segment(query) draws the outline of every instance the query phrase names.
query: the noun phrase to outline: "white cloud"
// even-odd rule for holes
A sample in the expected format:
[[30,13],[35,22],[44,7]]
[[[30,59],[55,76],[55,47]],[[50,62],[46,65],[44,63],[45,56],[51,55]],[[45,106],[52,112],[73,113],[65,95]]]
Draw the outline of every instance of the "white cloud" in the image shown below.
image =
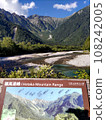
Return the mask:
[[26,18],[28,15],[28,9],[31,9],[35,7],[35,3],[34,2],[28,3],[27,3],[23,5],[18,1],[20,0],[0,0],[0,8],[4,9],[5,10],[10,12],[11,13],[15,13],[19,15],[24,15]]
[[84,1],[84,4],[88,3],[86,2],[88,1]]
[[19,1],[17,0],[12,0],[12,3],[17,3]]
[[29,3],[27,3],[23,5],[22,4],[22,9],[26,10],[31,9],[35,7],[35,3],[33,2]]
[[73,2],[75,3],[65,4],[66,5],[60,4],[54,4],[53,7],[54,8],[65,10],[69,11],[73,11],[71,10],[77,7],[77,2]]

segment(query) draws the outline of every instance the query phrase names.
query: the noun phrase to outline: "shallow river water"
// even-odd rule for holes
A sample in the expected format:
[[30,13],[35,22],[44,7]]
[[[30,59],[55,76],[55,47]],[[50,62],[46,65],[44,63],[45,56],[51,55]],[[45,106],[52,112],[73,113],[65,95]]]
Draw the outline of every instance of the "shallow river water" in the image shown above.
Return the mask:
[[[70,52],[63,53],[61,52],[57,53],[59,52],[55,53],[50,53],[43,55],[42,53],[38,55],[39,54],[33,54],[36,56],[29,57],[26,55],[25,57],[19,56],[18,55],[19,60],[18,58],[17,60],[17,56],[13,56],[13,59],[12,57],[8,58],[2,58],[0,62],[0,66],[3,67],[5,66],[5,69],[8,71],[10,71],[14,69],[14,67],[18,68],[19,67],[25,70],[27,70],[32,67],[45,64],[49,65],[48,64],[52,65],[55,71],[57,72],[61,72],[65,75],[69,77],[73,77],[75,76],[75,72],[79,70],[80,69],[86,70],[86,71],[89,75],[89,71],[90,69],[88,65],[87,67],[85,66],[86,67],[80,66],[82,67],[77,67],[67,64],[66,61],[68,61],[74,58],[79,55],[83,55],[82,54],[84,55],[81,50],[81,52],[72,52],[72,54],[70,50]],[[32,54],[28,55],[31,56],[31,55]]]

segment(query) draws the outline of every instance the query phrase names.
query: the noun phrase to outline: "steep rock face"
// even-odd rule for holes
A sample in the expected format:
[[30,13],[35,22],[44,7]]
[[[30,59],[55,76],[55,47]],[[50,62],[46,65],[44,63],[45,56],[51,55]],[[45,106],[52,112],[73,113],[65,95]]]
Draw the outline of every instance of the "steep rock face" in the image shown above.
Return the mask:
[[52,45],[54,40],[52,37],[52,32],[62,24],[68,19],[72,16],[69,16],[65,18],[58,18],[46,16],[41,16],[34,14],[36,15],[33,15],[27,18],[32,24],[40,29],[40,33],[39,31],[38,35],[42,40],[43,42],[47,44],[51,43],[52,40]]
[[41,29],[41,31],[45,31],[45,30],[50,32],[51,31],[55,29],[67,19],[68,18],[56,18],[47,16],[43,16],[33,15],[29,17],[28,18],[28,19],[31,23],[35,25]]

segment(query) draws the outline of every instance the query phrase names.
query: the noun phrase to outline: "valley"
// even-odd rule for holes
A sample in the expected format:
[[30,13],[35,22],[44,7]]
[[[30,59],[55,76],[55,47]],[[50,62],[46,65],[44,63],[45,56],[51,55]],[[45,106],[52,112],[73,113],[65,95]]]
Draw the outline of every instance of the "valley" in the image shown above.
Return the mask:
[[[0,18],[1,16],[0,23],[0,31],[1,31],[0,35],[0,39],[1,39],[8,36],[12,38],[13,40],[14,41],[18,43],[23,41],[27,43],[27,42],[36,43],[40,43],[54,45],[58,44],[60,45],[64,45],[79,46],[83,45],[85,40],[89,36],[90,32],[89,33],[90,19],[89,20],[90,15],[89,13],[90,7],[88,6],[75,13],[74,14],[64,18],[58,18],[46,16],[33,15],[26,18],[24,16],[20,16],[14,13],[12,14],[7,11],[0,9]],[[17,30],[14,34],[14,29],[17,28]],[[6,29],[3,28],[6,27]],[[51,36],[53,37],[50,37]]]
[[[46,16],[40,16],[36,14],[30,16],[26,18],[25,17],[21,15],[21,16],[14,13],[11,13],[2,9],[0,9],[0,59],[0,67],[1,77],[7,77],[9,73],[15,69],[17,70],[19,69],[23,69],[23,75],[26,71],[28,75],[29,73],[29,69],[31,68],[38,69],[44,65],[48,65],[52,66],[54,71],[57,73],[61,72],[62,73],[67,77],[69,77],[74,78],[75,74],[74,73],[80,69],[83,71],[84,70],[89,73],[89,69],[90,65],[89,63],[90,39],[89,34],[90,18],[89,20],[90,14],[89,15],[90,10],[90,6],[88,6],[84,8],[67,17],[63,18],[58,18]],[[89,52],[85,53],[82,52],[86,50]],[[4,76],[1,75],[3,74]]]
[[[20,96],[11,94],[12,93],[6,92],[6,94],[3,108],[8,111],[9,110],[14,110],[12,109],[16,110],[16,114],[15,115],[16,119],[29,120],[29,119],[32,120],[54,120],[57,115],[61,114],[65,114],[67,115],[66,111],[70,108],[74,108],[74,109],[78,108],[83,109],[83,100],[82,95],[76,92],[70,93],[72,94],[68,93],[70,91],[66,89],[65,95],[61,96],[63,97],[58,97],[56,100],[48,101],[41,99],[36,98],[32,100],[30,100]],[[45,93],[46,94],[55,94],[52,92],[49,93],[49,91],[51,91],[49,89],[48,93]],[[58,93],[59,94],[60,94],[60,89]],[[34,97],[36,95],[33,95],[33,99]],[[29,93],[27,96],[30,95]],[[63,90],[61,91],[62,93],[63,91]],[[24,90],[25,92],[25,87]],[[43,88],[41,89],[43,90]],[[43,92],[43,93],[45,92],[41,91]],[[43,95],[42,93],[42,97]],[[58,89],[57,90],[58,92]]]

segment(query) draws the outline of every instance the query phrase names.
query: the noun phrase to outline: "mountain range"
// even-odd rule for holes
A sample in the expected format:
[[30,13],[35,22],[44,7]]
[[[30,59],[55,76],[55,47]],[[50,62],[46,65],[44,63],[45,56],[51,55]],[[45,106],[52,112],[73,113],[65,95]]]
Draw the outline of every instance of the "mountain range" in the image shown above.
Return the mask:
[[65,18],[57,18],[46,16],[33,15],[26,18],[24,16],[20,16],[14,13],[12,14],[7,11],[0,9],[0,39],[4,38],[2,37],[8,37],[6,36],[12,37],[13,40],[17,43],[22,42],[24,41],[25,43],[30,42],[33,44],[36,43],[54,44],[67,45],[71,45],[76,46],[74,45],[80,46],[78,45],[83,45],[86,39],[89,35],[90,17],[90,7],[88,6],[84,8],[77,12],[72,15]]
[[23,41],[27,43],[28,42],[35,43],[39,43],[40,42],[41,44],[40,38],[39,38],[29,31],[23,27],[19,25],[15,24],[8,19],[4,14],[0,13],[0,39],[4,38],[2,37],[7,37],[8,36],[12,38],[15,42],[22,42]]
[[82,109],[83,105],[83,100],[82,95],[78,94],[80,93],[75,92],[71,94],[67,95],[65,95],[62,97],[61,97],[54,101],[48,101],[37,99],[32,100],[32,101],[25,98],[23,98],[19,96],[13,95],[7,92],[6,93],[4,104],[4,107],[2,108],[10,110],[11,109],[15,109],[17,111],[16,114],[16,118],[18,119],[27,120],[29,118],[32,120],[54,120],[54,118],[57,114],[61,113],[65,113],[66,110],[68,110],[68,108],[76,108],[81,107]]
[[57,41],[57,44],[61,43],[66,45],[70,45],[68,44],[75,46],[73,45],[80,46],[78,45],[83,45],[87,37],[89,36],[90,32],[89,33],[90,25],[90,9],[88,5],[87,7],[75,13],[61,25],[53,31],[53,37],[55,41],[56,43]]

